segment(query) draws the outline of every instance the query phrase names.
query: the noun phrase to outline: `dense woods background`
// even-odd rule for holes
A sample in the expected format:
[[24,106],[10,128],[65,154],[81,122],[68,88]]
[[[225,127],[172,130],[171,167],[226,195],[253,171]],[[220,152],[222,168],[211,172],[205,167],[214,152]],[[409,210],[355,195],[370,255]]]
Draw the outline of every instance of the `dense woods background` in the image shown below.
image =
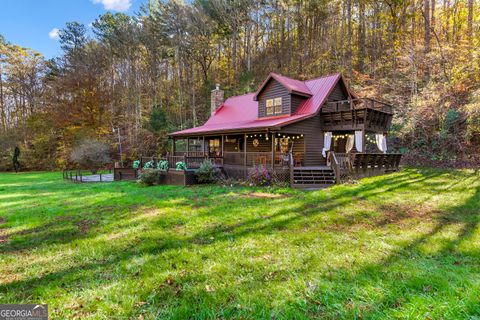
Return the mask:
[[68,23],[59,33],[63,56],[48,61],[31,49],[19,47],[0,36],[0,170],[11,170],[13,149],[17,146],[21,149],[20,161],[25,169],[52,169],[69,165],[71,148],[86,138],[94,138],[109,143],[113,157],[118,158],[118,136],[111,128],[120,128],[124,157],[130,159],[140,154],[149,155],[162,153],[168,147],[166,132],[202,124],[209,116],[210,91],[217,82],[226,90],[226,96],[254,91],[262,80],[272,71],[296,78],[306,79],[341,71],[361,96],[372,96],[389,101],[397,108],[390,141],[396,150],[406,153],[405,159],[409,162],[449,165],[477,165],[480,159],[480,41],[479,2],[472,0],[331,0],[304,1],[300,0],[198,0],[188,4],[177,1],[148,1],[135,16],[105,13],[89,27],[75,22]]

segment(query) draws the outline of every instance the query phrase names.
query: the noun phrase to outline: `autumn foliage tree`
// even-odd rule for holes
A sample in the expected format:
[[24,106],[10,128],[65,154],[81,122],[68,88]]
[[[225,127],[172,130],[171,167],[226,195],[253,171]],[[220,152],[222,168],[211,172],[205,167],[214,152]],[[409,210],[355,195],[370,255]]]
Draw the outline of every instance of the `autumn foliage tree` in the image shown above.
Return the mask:
[[147,1],[136,15],[106,13],[98,17],[88,33],[88,27],[75,22],[69,23],[59,33],[63,55],[48,62],[34,51],[16,46],[0,37],[0,140],[10,148],[16,143],[20,145],[30,168],[50,168],[69,165],[69,155],[73,147],[85,137],[98,137],[116,147],[112,127],[121,128],[123,148],[126,158],[163,153],[168,149],[167,132],[202,124],[208,118],[210,91],[217,82],[225,89],[227,96],[255,90],[270,71],[301,79],[310,78],[341,71],[358,94],[388,100],[396,107],[396,115],[391,134],[394,150],[406,152],[404,159],[412,163],[441,163],[447,165],[471,165],[477,163],[480,146],[479,118],[480,66],[479,4],[474,0],[440,2],[427,0],[373,1],[361,0],[319,1],[299,1],[201,0],[187,3],[175,1]]

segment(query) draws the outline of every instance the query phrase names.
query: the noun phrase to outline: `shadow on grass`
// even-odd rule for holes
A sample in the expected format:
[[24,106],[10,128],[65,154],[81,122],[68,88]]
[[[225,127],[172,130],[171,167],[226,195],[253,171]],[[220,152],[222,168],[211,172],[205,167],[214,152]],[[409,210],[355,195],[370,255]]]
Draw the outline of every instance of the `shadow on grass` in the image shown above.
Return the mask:
[[[287,228],[291,224],[300,219],[306,219],[312,216],[341,207],[354,201],[367,200],[373,197],[414,184],[419,184],[445,174],[447,172],[426,170],[423,172],[404,172],[399,174],[387,176],[377,181],[359,186],[351,186],[327,196],[322,194],[318,197],[297,193],[295,198],[267,199],[273,206],[284,203],[283,208],[271,214],[260,214],[254,218],[228,225],[222,224],[207,228],[191,236],[185,243],[203,244],[234,239],[247,236],[253,233],[267,233]],[[140,208],[140,204],[125,205],[129,212],[118,212],[115,204],[119,197],[129,197],[128,193],[118,196],[111,196],[102,201],[96,201],[90,205],[84,205],[81,197],[87,197],[91,194],[78,195],[75,199],[76,204],[68,205],[66,210],[61,200],[66,200],[72,198],[68,194],[64,197],[50,196],[50,201],[57,203],[62,215],[55,215],[47,222],[39,226],[7,234],[12,241],[0,245],[0,253],[6,253],[27,250],[34,248],[38,249],[53,244],[66,244],[70,242],[91,236],[87,229],[98,224],[102,229],[113,223],[119,228],[127,227],[131,209]],[[190,210],[192,206],[204,208],[208,214],[218,219],[224,216],[231,216],[233,212],[240,211],[243,206],[254,205],[265,202],[265,199],[250,198],[244,199],[235,198],[229,201],[229,209],[219,213],[217,197],[228,196],[231,190],[227,189],[214,195],[206,193],[197,195],[194,188],[189,197],[182,198],[170,205],[164,201],[177,198],[176,191],[171,194],[155,195],[157,200],[163,201],[159,205],[174,207],[181,211]],[[357,223],[359,219],[353,218],[341,220],[343,227]],[[103,187],[95,190],[97,197],[102,198],[101,192],[111,194],[110,188]],[[200,197],[204,198],[200,205],[195,200]],[[241,207],[232,204],[241,202]],[[119,223],[122,219],[126,219],[126,223]],[[31,212],[30,216],[35,216],[35,212]],[[58,188],[59,194],[64,189]],[[92,231],[100,231],[99,227]],[[107,222],[101,222],[106,217]],[[41,212],[44,208],[38,208]],[[144,189],[145,193],[150,190]],[[295,205],[291,206],[292,200]]]
[[[269,214],[260,213],[256,217],[229,224],[223,224],[222,218],[242,212],[242,205],[255,205],[259,203],[265,203],[265,199],[247,198],[229,200],[230,211],[218,210],[218,197],[230,197],[231,189],[226,189],[213,195],[206,193],[196,194],[196,190],[192,189],[189,195],[169,204],[166,200],[178,199],[176,193],[160,196],[160,200],[149,204],[176,207],[179,211],[189,210],[194,206],[204,211],[204,215],[217,219],[220,223],[209,225],[190,235],[177,235],[170,233],[163,238],[144,236],[139,236],[137,240],[125,247],[117,247],[113,246],[108,258],[101,258],[37,277],[14,281],[0,286],[0,292],[15,292],[16,298],[24,300],[31,296],[33,290],[38,287],[64,286],[69,287],[81,283],[83,289],[97,286],[110,281],[105,275],[116,265],[140,255],[157,255],[175,249],[207,246],[216,242],[237,240],[251,235],[268,234],[290,227],[300,220],[307,221],[315,216],[355,201],[365,201],[388,192],[424,184],[433,190],[448,190],[456,187],[456,183],[446,186],[441,183],[432,183],[431,180],[447,174],[445,171],[426,171],[405,172],[383,178],[371,183],[354,186],[342,186],[337,189],[305,194],[297,193],[291,198],[268,199],[273,207],[284,207]],[[393,252],[380,262],[363,266],[359,268],[333,270],[330,282],[340,284],[346,281],[360,286],[352,291],[343,291],[336,307],[331,307],[322,300],[322,292],[316,292],[313,297],[307,299],[319,300],[320,304],[311,301],[305,311],[311,315],[329,314],[333,308],[345,308],[342,312],[344,316],[359,314],[366,317],[381,314],[388,310],[401,308],[409,301],[397,300],[399,296],[423,294],[431,294],[435,288],[427,288],[431,278],[427,269],[420,269],[420,276],[405,275],[387,285],[382,281],[382,277],[392,277],[389,273],[390,268],[396,264],[407,263],[412,257],[427,261],[426,265],[439,265],[443,269],[443,260],[460,259],[462,254],[455,251],[459,244],[470,237],[478,225],[479,213],[474,211],[480,202],[480,188],[477,187],[475,194],[463,204],[435,212],[436,226],[429,233],[421,235],[413,241]],[[29,250],[53,244],[63,244],[80,239],[102,235],[101,229],[113,225],[118,229],[127,228],[136,215],[107,209],[102,213],[109,216],[105,223],[99,218],[92,223],[101,225],[82,233],[80,227],[71,229],[79,221],[77,217],[71,220],[50,221],[39,227],[25,230],[11,235],[21,240],[15,245],[0,244],[0,253],[12,253],[18,250]],[[434,255],[425,257],[419,249],[420,246],[450,226],[458,223],[463,224],[457,237],[447,243]],[[348,304],[357,299],[361,285],[383,286],[384,298],[375,300],[376,306],[368,310],[358,310],[354,305],[349,312]],[[149,223],[167,229],[179,222],[178,217],[161,216],[161,218],[152,219]],[[379,220],[374,227],[381,228],[392,223],[396,223],[407,216],[389,216]],[[351,225],[370,218],[366,215],[341,221],[342,224]],[[117,196],[104,201],[94,203],[96,208],[108,208]],[[392,207],[379,207],[379,212],[394,211]],[[453,281],[452,286],[460,288],[460,281]],[[82,207],[80,203],[72,209],[72,213]],[[346,289],[339,285],[334,289],[341,291]],[[200,205],[193,203],[195,199],[201,199]],[[475,252],[474,259],[480,258]]]
[[[348,318],[372,318],[390,316],[395,316],[395,313],[401,314],[402,308],[411,308],[410,303],[423,299],[430,303],[429,299],[435,299],[436,303],[440,303],[443,294],[443,303],[448,304],[445,310],[435,313],[428,309],[424,310],[410,310],[410,316],[419,313],[413,317],[441,318],[445,317],[449,319],[480,316],[480,304],[475,293],[471,300],[459,304],[457,292],[466,290],[473,286],[475,282],[469,282],[465,272],[474,272],[480,262],[480,252],[472,250],[462,253],[458,246],[463,242],[470,239],[479,226],[480,218],[480,187],[477,187],[474,194],[465,202],[456,206],[445,209],[435,215],[435,226],[430,232],[421,235],[406,245],[390,253],[387,257],[376,263],[363,266],[358,269],[354,266],[348,269],[331,270],[330,282],[334,284],[332,289],[341,299],[336,300],[336,306],[329,305],[324,292],[320,291],[315,292],[308,311],[310,315],[332,314],[336,313]],[[434,253],[426,254],[419,248],[449,228],[461,224],[461,228],[453,239],[445,240],[443,246]],[[370,302],[363,289],[364,286],[377,287],[383,297]],[[414,269],[405,272],[404,265],[414,264]],[[352,287],[345,288],[341,283],[351,283]],[[381,226],[386,222],[382,221]],[[459,305],[463,306],[456,309]]]
[[[285,228],[290,224],[300,219],[304,219],[358,200],[366,200],[377,195],[404,187],[411,184],[419,183],[438,176],[444,173],[433,171],[428,171],[414,178],[411,173],[404,173],[393,176],[386,176],[381,180],[359,186],[354,186],[344,189],[329,196],[309,197],[299,193],[293,198],[268,199],[248,198],[239,198],[236,193],[231,200],[231,189],[226,189],[219,193],[212,194],[206,193],[196,194],[200,189],[191,188],[189,196],[180,198],[176,192],[164,194],[155,194],[154,198],[163,207],[169,206],[174,207],[180,211],[190,210],[192,206],[203,209],[217,219],[228,216],[246,206],[252,206],[269,201],[273,206],[284,203],[283,208],[271,214],[260,214],[254,218],[230,225],[224,224],[205,229],[191,236],[185,243],[207,244],[216,241],[222,241],[247,236],[252,233],[270,232]],[[46,218],[50,220],[39,226],[9,233],[8,236],[12,241],[0,245],[0,253],[5,253],[28,250],[34,248],[38,249],[53,244],[66,244],[70,242],[91,236],[87,229],[81,227],[86,224],[93,226],[98,225],[102,228],[108,227],[108,224],[115,224],[119,228],[128,228],[130,212],[141,207],[138,203],[129,205],[125,204],[119,205],[125,209],[119,212],[119,206],[115,204],[120,198],[129,197],[129,193],[112,196],[110,187],[103,187],[95,189],[95,195],[101,199],[106,197],[107,199],[89,204],[84,204],[83,198],[92,196],[88,193],[76,194],[74,199],[69,193],[63,196],[64,188],[58,188],[54,194],[49,196],[49,201],[52,205],[51,212],[56,207],[59,214]],[[217,197],[229,197],[228,210],[219,211]],[[29,218],[35,218],[36,212],[43,213],[44,207],[33,207],[29,212]],[[29,200],[21,202],[28,207],[29,201],[34,203],[39,200],[33,197]],[[150,192],[151,188],[140,189],[140,192]],[[180,199],[171,205],[167,200]],[[89,190],[85,185],[80,185],[80,189]],[[65,201],[75,200],[66,206]],[[357,220],[353,219],[349,221],[352,225]],[[73,188],[73,192],[78,192],[77,188]],[[94,228],[94,235],[97,230],[101,228]],[[102,196],[103,192],[110,196]],[[25,219],[27,226],[29,219]],[[123,218],[126,223],[121,223]],[[240,206],[231,205],[236,203]],[[293,201],[294,205],[289,205]]]

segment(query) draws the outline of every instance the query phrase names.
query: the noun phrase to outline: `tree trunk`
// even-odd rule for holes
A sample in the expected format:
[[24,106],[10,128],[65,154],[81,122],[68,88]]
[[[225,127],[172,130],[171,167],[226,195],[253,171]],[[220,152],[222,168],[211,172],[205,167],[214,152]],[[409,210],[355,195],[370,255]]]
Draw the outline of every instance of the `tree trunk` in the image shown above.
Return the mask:
[[435,30],[436,21],[435,14],[436,4],[436,0],[431,0],[431,30]]
[[361,73],[365,72],[364,71],[365,47],[365,6],[362,0],[358,0],[359,12],[359,18],[358,45],[359,52],[358,56],[358,71]]
[[246,38],[247,36],[246,43],[246,59],[247,71],[250,71],[251,69],[251,30],[252,28],[251,23],[248,23],[246,30]]
[[191,85],[192,95],[192,115],[193,127],[196,127],[197,125],[197,117],[196,104],[195,87],[192,83]]
[[237,40],[238,28],[237,23],[234,23],[233,27],[232,36],[232,64],[233,74],[233,78],[235,78],[237,69]]
[[412,49],[414,48],[416,41],[416,11],[415,6],[416,8],[416,4],[415,0],[412,1],[411,10],[411,43]]
[[[424,50],[425,58],[427,58],[427,56],[430,51],[430,0],[424,0],[423,16],[424,18]],[[429,81],[430,75],[429,67],[427,65],[424,69],[424,73],[426,81]]]
[[347,0],[347,40],[348,38],[347,45],[347,59],[349,74],[351,77],[352,73],[352,5],[351,0]]
[[473,43],[473,12],[474,0],[468,0],[468,7],[467,26],[467,35],[469,43],[471,46]]
[[424,21],[424,50],[425,54],[429,53],[430,49],[430,0],[424,0],[424,7],[423,11]]
[[2,131],[6,131],[6,115],[4,101],[3,85],[2,70],[2,63],[0,60],[0,103],[1,127]]
[[449,34],[450,36],[450,0],[444,0],[444,4],[445,22],[445,30],[444,30],[446,42],[449,43],[450,39]]

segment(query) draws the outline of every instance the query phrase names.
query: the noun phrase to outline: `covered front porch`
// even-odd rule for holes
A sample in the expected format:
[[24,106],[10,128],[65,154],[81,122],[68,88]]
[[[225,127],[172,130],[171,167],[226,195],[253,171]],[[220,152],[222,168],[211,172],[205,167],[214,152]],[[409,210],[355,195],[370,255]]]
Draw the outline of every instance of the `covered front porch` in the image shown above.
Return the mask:
[[261,165],[271,168],[287,168],[291,165],[296,166],[302,166],[305,153],[305,143],[303,134],[297,134],[286,132],[258,132],[221,134],[217,134],[189,137],[173,137],[173,146],[171,154],[167,155],[170,166],[174,167],[176,162],[181,161],[185,162],[188,168],[198,168],[205,159],[210,159],[214,165],[225,167],[251,167]]

